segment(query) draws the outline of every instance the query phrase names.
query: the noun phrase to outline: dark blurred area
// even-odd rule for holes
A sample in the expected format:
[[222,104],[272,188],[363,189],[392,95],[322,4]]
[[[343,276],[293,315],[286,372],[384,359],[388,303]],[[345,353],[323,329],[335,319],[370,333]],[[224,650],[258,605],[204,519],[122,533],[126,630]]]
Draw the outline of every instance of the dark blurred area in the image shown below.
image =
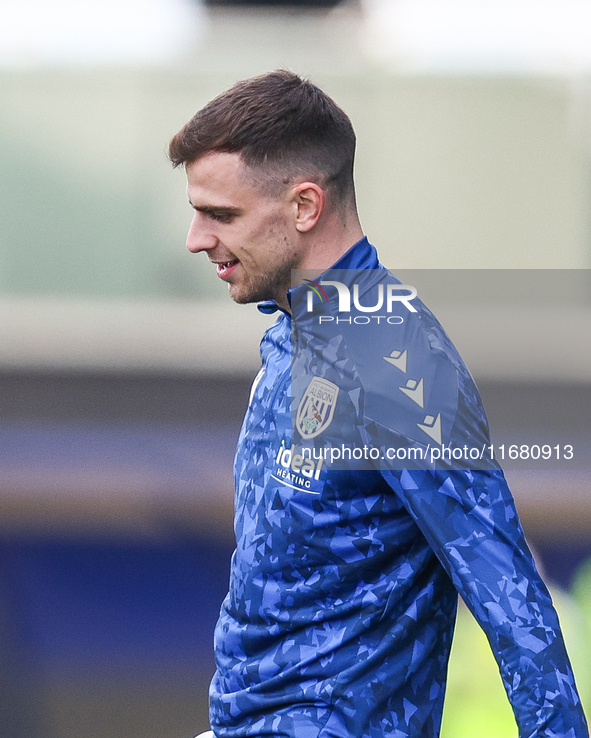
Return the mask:
[[0,374],[0,657],[2,688],[0,715],[3,736],[51,738],[125,736],[191,736],[207,726],[207,687],[213,672],[212,637],[217,614],[226,591],[232,543],[232,454],[248,393],[248,380],[223,380],[211,377],[136,376],[120,374],[35,372]]

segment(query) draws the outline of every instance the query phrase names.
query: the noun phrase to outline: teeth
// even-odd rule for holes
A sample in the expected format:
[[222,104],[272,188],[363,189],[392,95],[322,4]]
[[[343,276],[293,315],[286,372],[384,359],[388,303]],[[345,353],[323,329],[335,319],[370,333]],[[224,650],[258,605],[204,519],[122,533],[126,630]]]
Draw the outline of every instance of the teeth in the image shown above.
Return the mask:
[[237,263],[237,260],[230,260],[226,262],[219,262],[218,264],[218,268],[223,269],[228,269],[230,268]]

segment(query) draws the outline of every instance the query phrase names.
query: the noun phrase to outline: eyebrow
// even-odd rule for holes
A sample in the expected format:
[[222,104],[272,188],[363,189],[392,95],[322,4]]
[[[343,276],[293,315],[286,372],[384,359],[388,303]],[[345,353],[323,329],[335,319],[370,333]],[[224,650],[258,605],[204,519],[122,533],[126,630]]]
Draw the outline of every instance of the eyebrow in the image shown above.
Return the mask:
[[241,209],[229,206],[217,206],[205,205],[201,206],[195,205],[189,201],[189,203],[193,209],[199,212],[206,214],[212,214],[210,213],[219,214],[236,215],[242,213]]

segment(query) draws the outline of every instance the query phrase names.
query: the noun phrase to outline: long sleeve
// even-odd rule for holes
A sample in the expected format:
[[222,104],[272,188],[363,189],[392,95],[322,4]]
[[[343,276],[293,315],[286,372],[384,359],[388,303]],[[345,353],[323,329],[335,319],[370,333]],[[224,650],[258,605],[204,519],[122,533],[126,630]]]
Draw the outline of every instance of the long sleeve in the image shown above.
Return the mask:
[[537,571],[524,537],[512,497],[502,472],[468,471],[443,472],[425,471],[385,472],[384,477],[402,500],[448,573],[457,589],[486,633],[500,668],[501,675],[516,717],[520,738],[583,738],[588,735],[585,719],[564,645],[557,616],[549,594]]

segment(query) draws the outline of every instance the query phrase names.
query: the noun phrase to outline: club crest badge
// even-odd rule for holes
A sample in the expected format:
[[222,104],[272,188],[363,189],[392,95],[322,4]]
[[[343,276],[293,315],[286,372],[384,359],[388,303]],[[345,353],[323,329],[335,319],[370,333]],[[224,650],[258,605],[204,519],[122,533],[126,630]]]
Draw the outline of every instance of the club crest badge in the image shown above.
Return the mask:
[[296,427],[303,439],[310,439],[316,437],[328,427],[333,419],[339,388],[334,384],[325,379],[318,377],[314,377],[309,384],[299,404],[296,415]]

